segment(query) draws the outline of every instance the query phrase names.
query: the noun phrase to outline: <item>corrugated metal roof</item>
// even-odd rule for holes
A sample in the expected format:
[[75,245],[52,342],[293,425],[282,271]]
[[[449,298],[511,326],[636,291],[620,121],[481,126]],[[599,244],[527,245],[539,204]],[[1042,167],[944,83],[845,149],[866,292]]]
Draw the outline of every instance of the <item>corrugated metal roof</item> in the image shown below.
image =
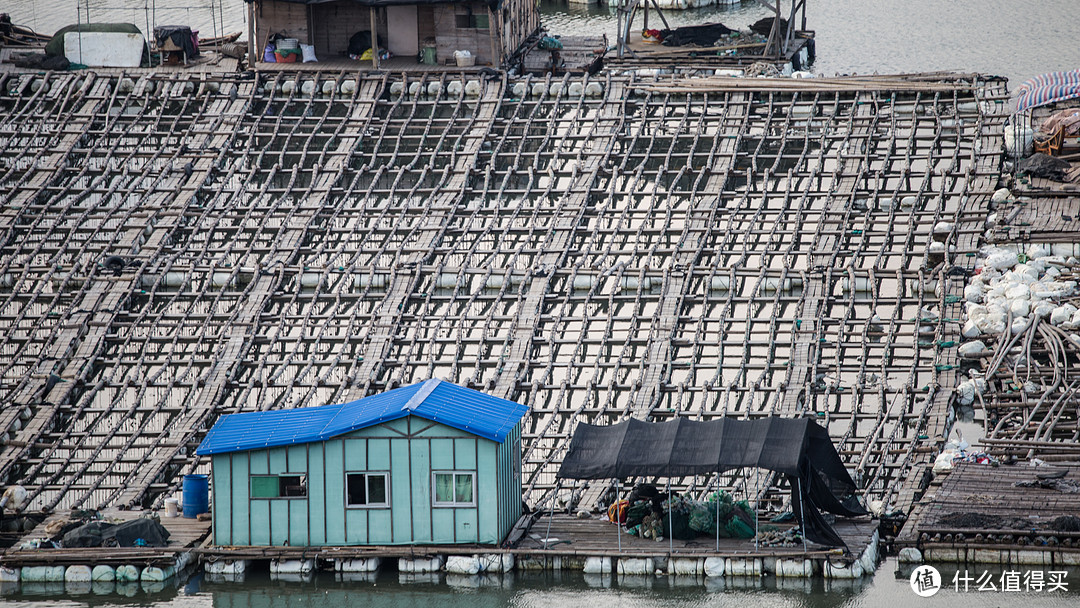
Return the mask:
[[197,449],[197,455],[208,455],[321,441],[360,429],[412,415],[443,424],[501,443],[527,410],[526,406],[437,379],[396,389],[343,404],[227,415],[220,418]]

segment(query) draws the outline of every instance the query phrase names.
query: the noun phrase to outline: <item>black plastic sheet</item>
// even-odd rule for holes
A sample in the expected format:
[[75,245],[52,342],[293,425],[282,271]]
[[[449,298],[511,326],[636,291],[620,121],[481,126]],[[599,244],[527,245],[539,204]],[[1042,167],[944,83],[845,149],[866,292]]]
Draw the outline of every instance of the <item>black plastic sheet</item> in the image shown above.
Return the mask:
[[793,510],[808,540],[828,546],[844,546],[842,540],[820,514],[819,508],[841,516],[860,516],[866,513],[853,497],[856,487],[825,430],[810,419],[770,417],[754,420],[721,419],[702,423],[680,418],[659,424],[633,419],[609,426],[578,425],[557,477],[565,479],[597,479],[638,477],[676,477],[714,473],[746,467],[767,469],[788,476],[791,485]]

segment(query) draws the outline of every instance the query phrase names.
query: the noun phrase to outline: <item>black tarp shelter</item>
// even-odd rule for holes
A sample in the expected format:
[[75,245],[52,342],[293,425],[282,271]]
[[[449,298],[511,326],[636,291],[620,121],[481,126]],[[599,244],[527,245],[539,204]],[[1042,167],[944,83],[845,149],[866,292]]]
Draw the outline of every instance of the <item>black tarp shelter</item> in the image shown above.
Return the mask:
[[866,515],[853,496],[856,487],[832,443],[827,431],[808,418],[769,417],[755,420],[722,419],[698,423],[681,417],[661,424],[632,419],[610,426],[578,425],[558,475],[561,479],[623,479],[629,477],[677,477],[718,473],[744,467],[767,469],[788,476],[792,490],[792,507],[807,539],[826,546],[845,546],[844,542],[820,514],[821,510],[844,516]]

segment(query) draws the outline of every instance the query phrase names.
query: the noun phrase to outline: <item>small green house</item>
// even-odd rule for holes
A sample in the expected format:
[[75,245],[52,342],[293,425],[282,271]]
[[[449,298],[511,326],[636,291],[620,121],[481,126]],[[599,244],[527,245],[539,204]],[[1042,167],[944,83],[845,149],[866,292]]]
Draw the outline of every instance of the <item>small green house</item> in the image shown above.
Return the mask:
[[446,544],[499,544],[521,516],[521,419],[527,410],[525,406],[435,379],[342,404],[227,415],[215,424],[195,453],[211,457],[213,536],[216,545],[311,546]]

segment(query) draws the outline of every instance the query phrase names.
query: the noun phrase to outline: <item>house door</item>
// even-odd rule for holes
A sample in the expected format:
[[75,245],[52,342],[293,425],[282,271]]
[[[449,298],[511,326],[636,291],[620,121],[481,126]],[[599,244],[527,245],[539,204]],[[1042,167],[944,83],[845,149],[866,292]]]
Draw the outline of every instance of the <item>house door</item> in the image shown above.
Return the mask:
[[388,41],[387,39],[388,50],[395,56],[416,57],[419,51],[417,11],[417,5],[393,5],[386,7]]

